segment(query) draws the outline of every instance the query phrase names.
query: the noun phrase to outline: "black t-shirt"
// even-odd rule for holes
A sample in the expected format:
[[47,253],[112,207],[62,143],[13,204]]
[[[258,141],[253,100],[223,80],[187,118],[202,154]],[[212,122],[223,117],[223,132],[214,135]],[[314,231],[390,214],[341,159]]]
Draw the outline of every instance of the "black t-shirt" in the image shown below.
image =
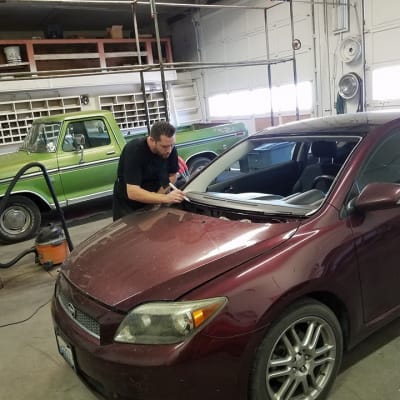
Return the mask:
[[178,157],[176,148],[174,147],[169,157],[165,159],[151,152],[147,142],[146,138],[129,141],[123,150],[118,165],[117,180],[114,187],[114,208],[119,208],[123,216],[130,211],[137,210],[148,205],[128,199],[126,188],[126,184],[137,185],[146,190],[152,192],[157,192],[161,186],[166,187],[169,182],[169,174],[177,173],[178,169]]

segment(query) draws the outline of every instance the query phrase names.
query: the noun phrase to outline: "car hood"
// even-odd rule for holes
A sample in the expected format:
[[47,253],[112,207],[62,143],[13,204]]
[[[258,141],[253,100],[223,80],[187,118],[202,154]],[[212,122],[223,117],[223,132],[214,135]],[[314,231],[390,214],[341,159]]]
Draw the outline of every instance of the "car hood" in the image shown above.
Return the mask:
[[63,267],[63,274],[73,286],[100,302],[125,312],[134,305],[145,301],[160,300],[173,300],[196,287],[248,260],[277,246],[292,236],[299,225],[299,221],[270,224],[251,223],[243,221],[233,221],[194,214],[171,208],[162,208],[156,211],[131,215],[108,226],[84,242],[72,252]]

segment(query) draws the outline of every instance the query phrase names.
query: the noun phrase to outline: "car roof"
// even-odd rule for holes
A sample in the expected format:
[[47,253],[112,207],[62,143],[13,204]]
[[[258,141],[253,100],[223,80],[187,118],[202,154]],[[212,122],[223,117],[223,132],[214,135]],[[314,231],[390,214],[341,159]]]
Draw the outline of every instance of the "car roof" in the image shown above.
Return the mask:
[[365,135],[375,127],[400,118],[400,110],[395,111],[376,111],[356,113],[346,114],[301,120],[274,127],[268,128],[251,136],[256,138],[286,135],[294,136],[329,134],[352,135]]

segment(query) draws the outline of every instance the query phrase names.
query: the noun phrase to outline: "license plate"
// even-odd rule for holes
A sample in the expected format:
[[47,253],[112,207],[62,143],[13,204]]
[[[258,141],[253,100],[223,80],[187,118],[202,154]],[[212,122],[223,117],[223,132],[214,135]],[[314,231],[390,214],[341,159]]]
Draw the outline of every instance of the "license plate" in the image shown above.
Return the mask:
[[56,333],[56,338],[58,349],[59,352],[70,366],[75,370],[75,365],[72,347],[65,342],[60,335],[57,334],[57,331]]

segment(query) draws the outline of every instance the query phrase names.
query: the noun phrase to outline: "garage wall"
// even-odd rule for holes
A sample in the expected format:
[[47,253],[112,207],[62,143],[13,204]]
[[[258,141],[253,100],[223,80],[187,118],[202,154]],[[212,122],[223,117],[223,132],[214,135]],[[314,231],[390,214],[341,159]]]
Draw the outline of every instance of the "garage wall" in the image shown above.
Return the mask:
[[[192,19],[193,26],[197,27],[197,32],[199,48],[196,57],[207,63],[212,62],[231,63],[247,61],[264,61],[268,59],[264,11],[251,9],[221,9],[216,11],[207,11],[193,12]],[[203,107],[207,112],[206,99],[213,95],[249,89],[268,88],[268,78],[267,65],[255,66],[207,69],[193,73],[202,82],[198,85],[202,87]],[[285,4],[255,0],[251,1],[239,1],[234,4],[265,7],[266,3],[272,6],[267,15],[268,27],[269,59],[274,60],[292,58],[292,42],[289,5]],[[294,3],[294,22],[296,37],[301,41],[302,47],[296,54],[298,81],[309,81],[317,88],[313,39],[312,7],[308,4]],[[294,82],[293,63],[289,62],[276,64],[271,66],[272,78],[272,86],[279,86]],[[259,127],[257,120],[251,115],[247,122],[251,131]],[[181,44],[178,36],[173,37],[174,48],[180,48]]]
[[[400,52],[398,44],[400,41],[400,2],[397,0],[380,0],[379,2],[375,0],[365,0],[365,11],[366,29],[365,40],[366,52],[367,104],[368,108],[381,109],[400,106],[400,99],[388,101],[374,101],[372,97],[372,72],[378,68],[393,66],[400,66]],[[397,84],[399,89],[399,78],[393,84]]]
[[[222,10],[200,17],[202,56],[204,60],[220,62],[250,61],[267,60],[267,50],[264,17],[264,12],[259,10]],[[236,90],[262,87],[268,84],[266,66],[250,67],[207,71],[206,76],[207,81],[206,86],[208,94],[219,93],[224,90]],[[268,11],[268,29],[270,52],[270,60],[276,60],[292,56],[289,6],[286,4],[282,4]],[[299,80],[313,80],[313,73],[312,40],[309,5],[298,3],[294,5],[295,11],[295,28],[303,45],[298,54],[298,64]],[[273,67],[273,85],[285,84],[293,80],[292,62]],[[246,2],[242,1],[236,4],[265,6],[265,1],[258,1]]]
[[[365,88],[364,96],[367,109],[395,107],[400,105],[400,100],[382,101],[374,101],[372,97],[372,70],[383,66],[400,65],[400,53],[395,46],[400,38],[400,3],[396,0],[351,0],[349,7],[349,24],[347,29],[338,29],[336,16],[338,9],[331,0],[326,2],[294,2],[294,25],[295,37],[301,41],[302,47],[296,53],[298,81],[310,81],[313,85],[313,98],[314,104],[312,115],[318,116],[335,114],[339,81],[342,76],[351,72],[359,76]],[[224,10],[209,12],[197,12],[198,30],[201,60],[205,62],[223,62],[250,61],[267,59],[266,37],[264,25],[264,12],[255,10]],[[240,90],[267,87],[268,83],[266,66],[204,70],[202,74],[204,86],[203,97]],[[271,61],[292,56],[289,5],[285,3],[258,1],[239,1],[234,4],[245,5],[275,6],[268,10],[268,31]],[[278,86],[293,82],[292,62],[272,66],[272,86]],[[361,56],[349,61],[348,54],[348,42],[360,44]],[[356,112],[359,105],[359,96],[344,102],[345,112]],[[179,46],[179,39],[173,42]]]

